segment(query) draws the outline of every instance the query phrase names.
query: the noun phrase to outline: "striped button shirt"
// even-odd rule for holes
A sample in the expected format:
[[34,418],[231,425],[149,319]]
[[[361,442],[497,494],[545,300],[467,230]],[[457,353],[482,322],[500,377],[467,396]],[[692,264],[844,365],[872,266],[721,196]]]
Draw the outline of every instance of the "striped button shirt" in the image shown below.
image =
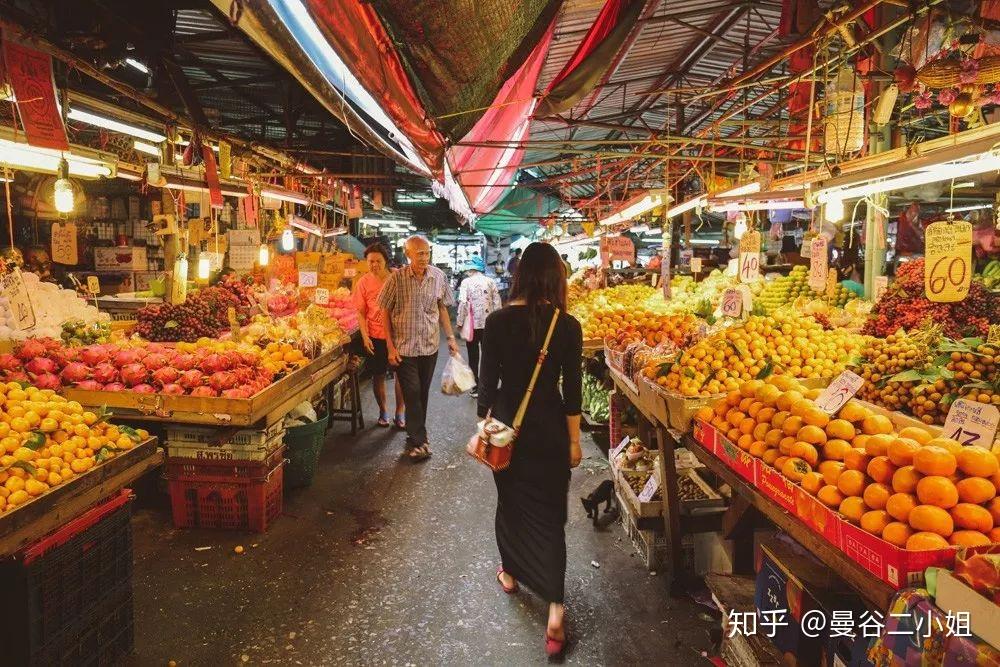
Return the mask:
[[379,306],[389,312],[392,326],[392,339],[397,350],[401,356],[424,356],[437,354],[440,340],[438,301],[449,307],[454,304],[453,294],[444,272],[433,266],[428,266],[422,279],[417,277],[409,265],[389,275],[379,296]]

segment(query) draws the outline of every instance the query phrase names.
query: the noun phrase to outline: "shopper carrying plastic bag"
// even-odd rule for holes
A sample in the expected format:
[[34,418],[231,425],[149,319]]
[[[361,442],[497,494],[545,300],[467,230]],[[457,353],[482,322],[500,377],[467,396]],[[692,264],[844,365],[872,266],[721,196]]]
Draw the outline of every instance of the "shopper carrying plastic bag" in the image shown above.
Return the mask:
[[443,371],[441,389],[443,394],[452,395],[461,395],[473,388],[475,384],[475,378],[472,370],[464,361],[460,356],[452,355],[449,359]]

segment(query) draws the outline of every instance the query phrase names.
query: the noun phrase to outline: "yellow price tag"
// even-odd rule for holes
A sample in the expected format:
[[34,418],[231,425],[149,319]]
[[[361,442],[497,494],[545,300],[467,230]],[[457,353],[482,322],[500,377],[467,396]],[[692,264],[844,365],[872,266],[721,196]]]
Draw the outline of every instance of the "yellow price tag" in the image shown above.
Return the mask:
[[969,292],[972,274],[972,225],[964,221],[941,221],[930,224],[925,230],[925,259],[924,276],[925,292],[928,299],[933,302],[955,302],[963,300]]
[[740,240],[739,249],[739,281],[743,283],[748,283],[756,281],[760,276],[760,259],[761,237],[760,233],[755,230],[747,230]]

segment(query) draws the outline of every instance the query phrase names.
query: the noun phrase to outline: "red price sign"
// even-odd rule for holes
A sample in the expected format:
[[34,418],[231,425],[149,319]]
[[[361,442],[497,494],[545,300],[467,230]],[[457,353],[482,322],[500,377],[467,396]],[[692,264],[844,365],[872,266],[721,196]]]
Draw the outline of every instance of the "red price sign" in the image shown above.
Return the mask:
[[963,300],[967,295],[970,287],[972,274],[972,225],[964,221],[941,221],[930,224],[925,230],[925,292],[928,299],[935,302],[955,302]]
[[864,379],[850,371],[844,371],[824,390],[816,400],[817,406],[829,415],[833,415],[843,407],[857,392],[864,384]]

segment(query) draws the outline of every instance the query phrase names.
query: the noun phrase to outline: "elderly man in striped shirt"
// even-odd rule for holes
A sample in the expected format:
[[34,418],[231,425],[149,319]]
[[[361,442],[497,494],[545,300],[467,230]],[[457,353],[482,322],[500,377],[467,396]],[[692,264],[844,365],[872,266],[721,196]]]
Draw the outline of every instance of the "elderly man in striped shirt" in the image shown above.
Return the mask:
[[454,357],[460,353],[453,332],[447,307],[454,303],[453,294],[445,274],[439,269],[430,265],[431,251],[429,242],[421,236],[412,236],[405,242],[404,251],[409,264],[389,276],[378,298],[386,328],[386,338],[389,364],[396,366],[407,407],[407,438],[405,454],[414,462],[428,459],[430,452],[426,425],[427,405],[438,354],[441,328],[445,331],[450,352]]

